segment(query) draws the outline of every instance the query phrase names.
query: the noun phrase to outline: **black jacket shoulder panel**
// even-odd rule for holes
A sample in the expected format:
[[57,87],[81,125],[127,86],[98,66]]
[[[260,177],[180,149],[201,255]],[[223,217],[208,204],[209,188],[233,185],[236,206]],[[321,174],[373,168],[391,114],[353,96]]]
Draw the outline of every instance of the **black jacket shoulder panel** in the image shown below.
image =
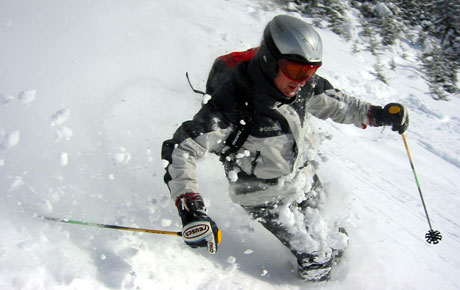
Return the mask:
[[318,95],[324,93],[326,90],[333,89],[333,87],[329,81],[323,77],[317,76],[315,87],[314,95]]

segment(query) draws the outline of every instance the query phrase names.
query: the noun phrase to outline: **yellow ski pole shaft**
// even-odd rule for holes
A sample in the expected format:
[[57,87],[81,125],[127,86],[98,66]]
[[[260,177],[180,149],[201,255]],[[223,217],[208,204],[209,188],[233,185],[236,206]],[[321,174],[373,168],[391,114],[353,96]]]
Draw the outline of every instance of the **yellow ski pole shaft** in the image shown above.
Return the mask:
[[426,206],[423,196],[421,188],[416,172],[408,145],[406,138],[403,132],[401,134],[406,150],[409,160],[413,173],[422,203],[428,223],[430,229],[425,236],[426,239],[428,243],[432,243],[437,244],[442,238],[442,236],[440,232],[436,230],[433,230],[431,223]]
[[136,228],[123,226],[103,224],[97,223],[92,223],[74,220],[56,218],[44,216],[37,216],[40,218],[44,220],[64,223],[71,224],[88,226],[95,227],[112,229],[128,231],[139,232],[168,235],[181,236],[182,236],[182,232],[168,231],[160,230],[156,230],[141,228]]
[[409,160],[418,189],[421,199],[427,218],[430,229],[432,230],[431,222],[430,221],[424,200],[419,182],[415,169],[411,155],[406,138],[403,132],[401,135],[404,143]]

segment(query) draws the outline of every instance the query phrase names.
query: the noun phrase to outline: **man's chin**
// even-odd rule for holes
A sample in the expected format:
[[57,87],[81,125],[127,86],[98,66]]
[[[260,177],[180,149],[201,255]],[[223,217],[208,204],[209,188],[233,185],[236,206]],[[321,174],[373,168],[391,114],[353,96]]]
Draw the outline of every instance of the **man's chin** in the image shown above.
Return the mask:
[[287,90],[283,93],[287,98],[291,98],[296,96],[298,90],[293,91],[291,90]]

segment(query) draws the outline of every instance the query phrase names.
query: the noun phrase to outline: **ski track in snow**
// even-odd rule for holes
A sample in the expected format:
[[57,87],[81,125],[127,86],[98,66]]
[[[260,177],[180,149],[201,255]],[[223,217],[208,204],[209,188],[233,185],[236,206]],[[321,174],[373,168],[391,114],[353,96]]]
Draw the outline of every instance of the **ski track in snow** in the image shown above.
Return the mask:
[[[263,1],[171,1],[166,4],[149,1],[124,2],[83,0],[78,3],[45,1],[24,6],[12,0],[6,0],[0,10],[0,40],[0,61],[3,69],[0,85],[0,289],[172,289],[460,289],[459,210],[460,139],[459,96],[453,96],[449,102],[433,101],[415,63],[417,54],[403,40],[395,48],[395,54],[407,54],[406,60],[396,55],[397,71],[385,70],[390,86],[375,80],[372,74],[375,58],[365,51],[353,55],[351,45],[325,29],[318,29],[324,41],[325,61],[319,73],[344,92],[378,105],[396,101],[408,106],[411,122],[407,137],[433,226],[442,232],[443,240],[435,246],[426,243],[423,236],[429,228],[401,138],[388,128],[361,129],[328,121],[312,121],[322,139],[319,175],[327,191],[326,220],[343,224],[350,236],[350,244],[340,264],[333,270],[332,281],[321,283],[305,283],[297,279],[295,258],[277,240],[229,199],[224,172],[215,155],[198,162],[197,174],[209,213],[223,231],[223,240],[217,255],[208,255],[205,249],[190,249],[177,237],[129,232],[44,221],[34,216],[43,215],[91,222],[176,231],[180,229],[180,221],[163,180],[165,161],[160,158],[161,145],[183,121],[190,119],[208,97],[202,99],[191,91],[185,78],[185,70],[196,88],[203,88],[214,57],[225,53],[257,46],[265,23],[282,11],[268,11]],[[386,51],[381,57],[383,63],[393,56]]]

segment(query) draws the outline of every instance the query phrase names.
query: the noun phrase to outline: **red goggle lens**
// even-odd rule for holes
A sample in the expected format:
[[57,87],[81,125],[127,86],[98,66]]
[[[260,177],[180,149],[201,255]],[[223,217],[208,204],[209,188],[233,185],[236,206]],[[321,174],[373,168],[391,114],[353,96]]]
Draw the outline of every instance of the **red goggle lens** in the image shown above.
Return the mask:
[[279,66],[282,72],[290,79],[294,81],[299,82],[307,80],[310,80],[321,65],[321,64],[314,65],[304,64],[284,59],[279,60]]

